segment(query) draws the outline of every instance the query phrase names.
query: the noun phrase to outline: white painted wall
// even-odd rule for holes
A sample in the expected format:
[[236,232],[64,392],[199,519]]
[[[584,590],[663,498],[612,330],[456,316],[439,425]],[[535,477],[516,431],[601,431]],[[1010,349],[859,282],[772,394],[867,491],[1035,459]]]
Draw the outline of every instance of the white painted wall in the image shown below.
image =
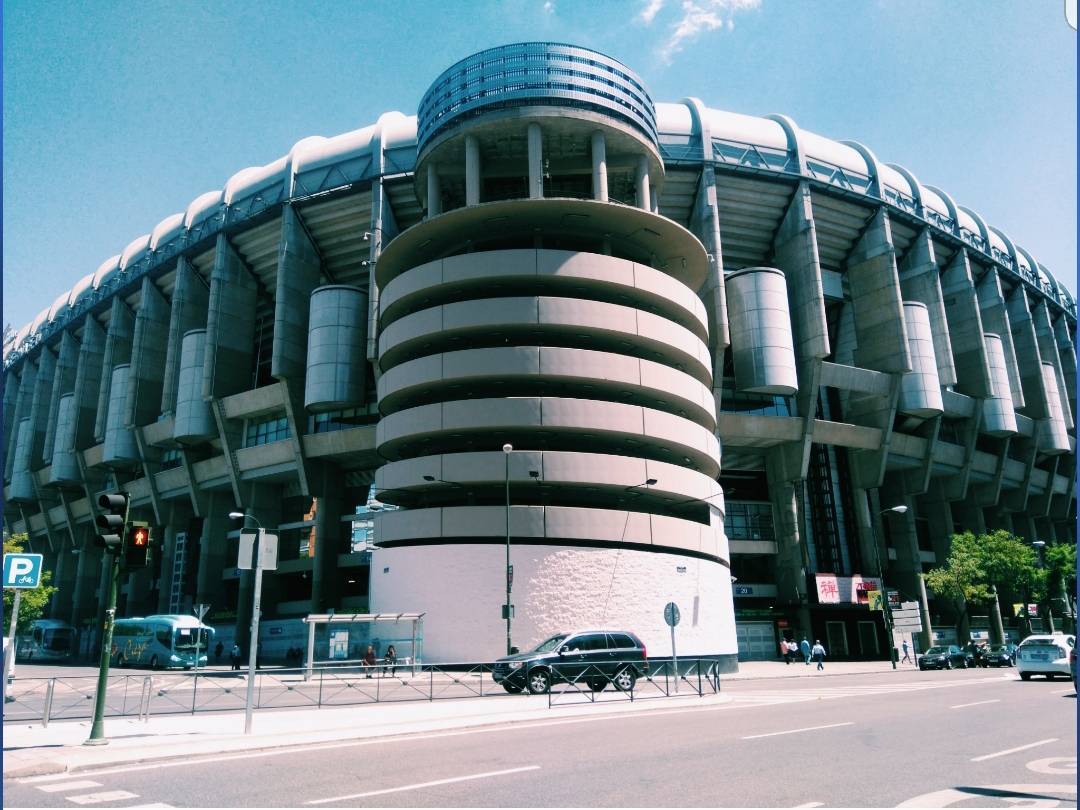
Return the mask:
[[[678,603],[682,616],[675,639],[679,656],[737,654],[731,582],[728,569],[719,564],[680,555],[620,549],[572,548],[544,545],[513,545],[510,558],[514,568],[514,602],[513,644],[525,650],[559,631],[596,628],[623,629],[635,632],[644,641],[651,657],[671,655],[670,632],[663,619],[663,609],[668,600]],[[372,612],[424,612],[424,662],[490,661],[505,654],[505,622],[500,616],[505,597],[505,546],[480,544],[449,544],[382,549],[373,552],[370,595]]]

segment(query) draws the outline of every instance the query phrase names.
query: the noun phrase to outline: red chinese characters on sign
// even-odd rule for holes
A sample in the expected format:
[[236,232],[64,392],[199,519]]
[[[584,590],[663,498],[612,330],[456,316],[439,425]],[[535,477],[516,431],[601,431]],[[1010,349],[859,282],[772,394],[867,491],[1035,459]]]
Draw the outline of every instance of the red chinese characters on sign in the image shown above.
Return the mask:
[[864,577],[857,575],[850,577],[839,576],[830,574],[816,574],[816,581],[818,600],[819,604],[868,604],[868,592],[881,589],[880,579],[872,577]]

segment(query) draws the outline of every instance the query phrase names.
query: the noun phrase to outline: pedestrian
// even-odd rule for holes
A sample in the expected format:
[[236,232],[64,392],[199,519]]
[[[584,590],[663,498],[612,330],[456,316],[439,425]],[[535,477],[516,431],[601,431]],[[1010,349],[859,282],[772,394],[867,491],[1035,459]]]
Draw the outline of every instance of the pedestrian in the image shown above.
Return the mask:
[[786,665],[790,665],[791,661],[790,650],[787,639],[781,636],[779,644],[780,654]]
[[799,655],[799,650],[798,643],[793,639],[788,640],[788,654],[791,661],[796,662]]
[[238,643],[234,642],[230,652],[231,667],[233,671],[240,670],[241,656],[241,649]]
[[911,660],[908,641],[906,639],[902,641],[902,646],[903,656],[901,662],[911,662]]
[[362,660],[365,667],[366,678],[372,678],[372,673],[371,668],[375,666],[377,662],[375,651],[373,645],[369,644]]
[[804,659],[804,664],[809,665],[811,660],[811,647],[805,635],[799,646]]
[[811,654],[817,665],[816,669],[819,671],[823,671],[823,662],[826,655],[825,649],[819,640],[816,640],[811,650]]
[[217,663],[220,663],[224,648],[223,642],[219,641],[215,648],[215,659]]
[[397,656],[395,647],[391,644],[387,649],[384,660],[385,665],[383,671],[385,675],[388,669],[391,677],[395,676]]

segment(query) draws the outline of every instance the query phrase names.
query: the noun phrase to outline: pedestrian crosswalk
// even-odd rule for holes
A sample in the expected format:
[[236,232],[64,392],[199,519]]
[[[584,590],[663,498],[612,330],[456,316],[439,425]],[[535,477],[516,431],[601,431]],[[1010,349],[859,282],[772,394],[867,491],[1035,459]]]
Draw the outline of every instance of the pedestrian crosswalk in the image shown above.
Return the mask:
[[[138,794],[123,790],[92,790],[103,787],[102,783],[91,780],[69,780],[60,781],[34,785],[38,790],[51,794],[65,793],[65,799],[75,805],[90,807],[107,803],[115,807],[115,803],[140,798]],[[122,805],[126,808],[170,808],[174,805],[159,802],[150,804]]]
[[724,691],[731,698],[733,707],[744,706],[761,706],[858,697],[953,688],[988,682],[1001,682],[1002,676],[997,676],[950,682],[904,682],[900,683],[833,686],[812,686],[800,688],[774,689],[757,689],[740,691],[737,686]]

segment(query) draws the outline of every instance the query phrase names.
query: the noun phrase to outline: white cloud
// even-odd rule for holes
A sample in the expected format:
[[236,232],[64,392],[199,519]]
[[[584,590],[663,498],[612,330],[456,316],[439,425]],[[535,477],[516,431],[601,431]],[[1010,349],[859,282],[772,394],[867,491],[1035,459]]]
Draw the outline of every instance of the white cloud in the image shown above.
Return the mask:
[[638,18],[646,25],[650,25],[655,17],[663,7],[665,0],[647,0],[645,5]]
[[543,5],[543,10],[545,13],[552,14],[555,12],[555,3],[551,0],[547,0]]
[[[708,32],[725,29],[731,31],[734,27],[734,18],[737,13],[760,8],[762,0],[682,0],[680,5],[681,15],[670,27],[670,35],[667,40],[661,47],[661,57],[665,63],[670,64],[675,54],[681,51],[687,43]],[[664,6],[665,0],[646,0],[646,4],[638,16],[646,26],[652,23]]]

